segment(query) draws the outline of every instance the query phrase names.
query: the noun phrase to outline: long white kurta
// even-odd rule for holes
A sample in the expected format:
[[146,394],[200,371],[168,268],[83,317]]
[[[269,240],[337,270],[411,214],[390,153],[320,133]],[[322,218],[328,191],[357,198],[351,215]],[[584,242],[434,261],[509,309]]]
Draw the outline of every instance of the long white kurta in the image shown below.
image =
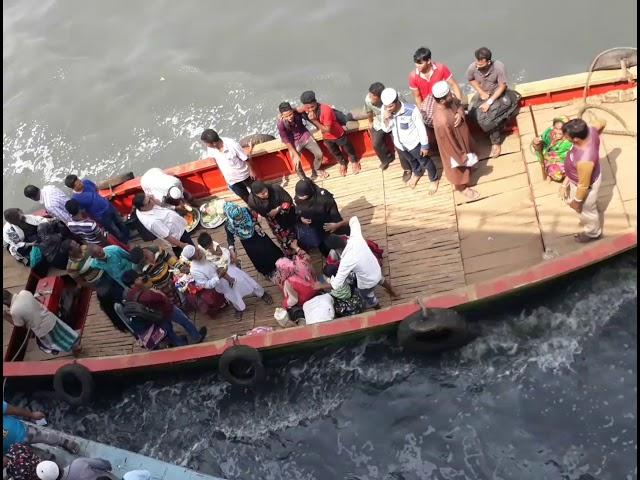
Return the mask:
[[265,291],[256,281],[243,271],[231,263],[228,268],[228,275],[235,280],[233,288],[231,287],[226,279],[220,279],[217,273],[217,267],[209,261],[205,260],[198,261],[194,260],[191,263],[190,272],[197,286],[202,288],[213,289],[222,294],[233,306],[237,311],[244,311],[246,308],[243,298],[251,294],[261,298]]

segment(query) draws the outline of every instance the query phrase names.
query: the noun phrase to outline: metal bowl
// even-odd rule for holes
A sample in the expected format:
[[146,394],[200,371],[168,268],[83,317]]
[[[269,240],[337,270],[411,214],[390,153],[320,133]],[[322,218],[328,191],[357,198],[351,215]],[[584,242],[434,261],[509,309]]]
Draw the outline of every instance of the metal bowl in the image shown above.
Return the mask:
[[185,230],[189,233],[193,231],[199,224],[201,220],[201,214],[199,210],[195,208],[193,208],[191,212],[188,212],[193,215],[194,220],[190,225],[188,224]]
[[211,229],[216,228],[223,224],[226,220],[226,216],[223,214],[218,214],[213,217],[213,221],[207,223],[204,219],[204,216],[207,215],[205,211],[206,208],[211,205],[219,199],[214,197],[205,203],[200,207],[199,212],[201,215],[201,219],[200,223],[204,228]]

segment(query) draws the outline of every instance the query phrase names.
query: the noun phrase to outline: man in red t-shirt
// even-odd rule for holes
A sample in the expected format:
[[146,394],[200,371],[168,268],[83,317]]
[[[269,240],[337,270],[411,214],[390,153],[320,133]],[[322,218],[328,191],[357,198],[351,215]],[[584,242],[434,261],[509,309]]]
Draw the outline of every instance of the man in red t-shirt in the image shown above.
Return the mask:
[[[449,85],[450,89],[456,97],[466,103],[463,99],[460,88],[448,67],[443,64],[433,62],[431,58],[432,54],[429,48],[421,47],[415,51],[413,57],[415,68],[410,72],[408,82],[414,96],[416,106],[421,110],[425,123],[429,129],[428,133],[431,141],[435,144],[435,137],[432,127],[432,118],[435,105],[434,99],[431,93],[433,85],[440,81],[446,81]],[[456,113],[455,122],[455,126],[459,125],[462,119],[458,113]]]
[[432,54],[430,50],[425,47],[420,47],[414,54],[413,58],[416,68],[409,73],[409,88],[412,90],[416,104],[419,108],[431,92],[432,86],[439,81],[446,81],[449,85],[452,92],[458,99],[462,100],[462,94],[460,88],[448,67],[444,64],[433,62],[431,58]]
[[164,318],[164,322],[161,326],[166,330],[169,341],[175,346],[182,346],[187,343],[174,332],[172,323],[176,323],[183,327],[191,339],[191,343],[200,343],[205,339],[207,332],[207,327],[202,327],[198,330],[188,317],[179,308],[172,304],[169,298],[163,293],[157,290],[149,288],[146,283],[144,277],[132,270],[128,270],[122,274],[122,280],[125,285],[130,288],[125,297],[126,301],[132,301],[137,302],[152,310],[163,314]]
[[341,147],[345,149],[352,164],[353,174],[359,173],[361,167],[355,153],[355,149],[348,139],[344,129],[337,120],[332,107],[326,104],[321,104],[317,102],[314,91],[304,91],[300,98],[302,106],[298,108],[299,111],[306,114],[306,119],[313,123],[323,135],[323,139],[329,150],[336,160],[340,165],[340,175],[345,176],[347,172],[347,160],[342,152]]

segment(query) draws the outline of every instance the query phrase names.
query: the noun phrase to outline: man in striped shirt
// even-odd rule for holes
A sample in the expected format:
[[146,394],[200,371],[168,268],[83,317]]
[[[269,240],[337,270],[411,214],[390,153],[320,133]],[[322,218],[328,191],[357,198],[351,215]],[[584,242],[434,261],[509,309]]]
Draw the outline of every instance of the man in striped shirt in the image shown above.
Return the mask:
[[71,215],[66,211],[65,204],[69,199],[63,191],[52,185],[44,185],[41,189],[33,185],[29,185],[24,188],[24,196],[42,204],[49,215],[61,221],[66,225],[71,219]]
[[65,207],[66,211],[71,215],[71,220],[66,224],[71,233],[79,237],[85,244],[95,244],[105,246],[109,244],[108,237],[104,229],[88,216],[85,211],[81,209],[77,200],[71,199],[66,202]]

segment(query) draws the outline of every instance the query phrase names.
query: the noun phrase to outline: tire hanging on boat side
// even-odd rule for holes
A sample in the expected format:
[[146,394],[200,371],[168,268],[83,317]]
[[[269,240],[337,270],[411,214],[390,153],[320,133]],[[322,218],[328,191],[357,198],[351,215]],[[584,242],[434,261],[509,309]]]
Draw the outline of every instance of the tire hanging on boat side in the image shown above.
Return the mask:
[[426,319],[421,311],[415,313],[402,320],[398,326],[397,337],[399,345],[406,351],[425,354],[436,354],[448,350],[461,347],[469,341],[472,337],[466,321],[463,316],[454,310],[444,309],[437,309],[426,308],[427,315]]
[[[95,390],[95,384],[92,373],[85,367],[80,364],[75,363],[62,366],[56,371],[53,381],[54,390],[60,399],[73,406],[79,406],[88,404],[92,400]],[[79,393],[69,391],[67,382],[70,380],[77,382],[80,387]]]
[[263,382],[266,378],[266,371],[262,361],[262,356],[259,351],[251,347],[244,345],[235,345],[224,351],[219,361],[218,369],[221,376],[227,381],[233,385],[248,387],[254,387]]

